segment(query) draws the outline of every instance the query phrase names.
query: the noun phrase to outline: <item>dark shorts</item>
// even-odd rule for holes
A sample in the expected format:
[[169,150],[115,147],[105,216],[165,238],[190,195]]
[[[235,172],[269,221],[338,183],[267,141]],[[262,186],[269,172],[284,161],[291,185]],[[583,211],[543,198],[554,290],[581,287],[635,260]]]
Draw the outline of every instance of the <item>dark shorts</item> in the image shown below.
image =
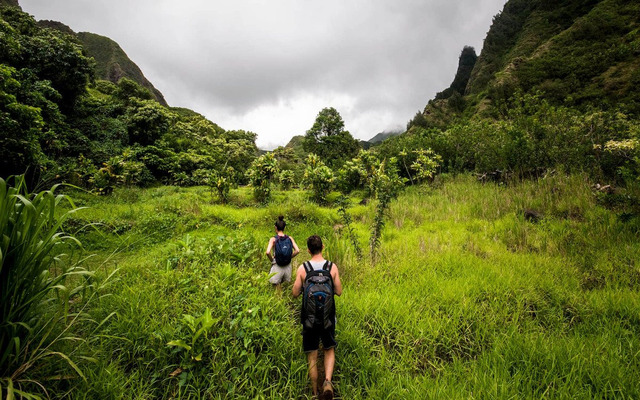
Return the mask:
[[335,339],[335,327],[327,330],[308,330],[310,331],[302,330],[303,342],[303,349],[305,353],[311,352],[319,349],[319,342],[322,341],[323,348],[326,350],[337,346]]

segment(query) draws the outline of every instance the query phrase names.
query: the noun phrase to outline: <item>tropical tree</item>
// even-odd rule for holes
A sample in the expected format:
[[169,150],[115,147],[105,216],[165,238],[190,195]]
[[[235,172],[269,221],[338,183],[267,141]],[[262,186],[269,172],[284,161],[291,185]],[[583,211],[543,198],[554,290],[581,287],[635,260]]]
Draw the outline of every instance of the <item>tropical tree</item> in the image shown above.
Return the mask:
[[254,160],[249,170],[248,174],[249,180],[254,189],[254,196],[257,201],[262,202],[266,202],[270,198],[271,190],[271,184],[277,176],[278,169],[278,165],[277,161],[272,153],[267,153]]
[[357,157],[345,162],[343,166],[338,173],[338,186],[345,194],[355,189],[365,189],[366,193],[366,197],[370,197],[375,191],[373,184],[373,180],[376,170],[380,167],[380,162],[377,156],[369,150],[361,150]]
[[288,190],[295,185],[296,181],[295,180],[295,173],[291,170],[281,170],[281,171],[278,177],[282,188],[284,190]]
[[432,179],[437,169],[442,163],[442,157],[436,154],[430,149],[420,149],[413,152],[417,154],[417,159],[412,163],[411,168],[416,172],[416,176],[419,182]]
[[348,131],[344,130],[344,121],[336,109],[331,106],[320,111],[313,125],[306,133],[303,143],[303,147],[306,152],[317,154],[325,164],[331,167],[340,167],[345,161],[355,157],[360,148],[359,144],[351,135]]
[[334,179],[334,175],[331,169],[325,165],[318,155],[314,154],[308,154],[307,163],[303,179],[303,183],[311,190],[311,196],[314,201],[319,204],[325,204],[327,201],[327,196],[332,188]]

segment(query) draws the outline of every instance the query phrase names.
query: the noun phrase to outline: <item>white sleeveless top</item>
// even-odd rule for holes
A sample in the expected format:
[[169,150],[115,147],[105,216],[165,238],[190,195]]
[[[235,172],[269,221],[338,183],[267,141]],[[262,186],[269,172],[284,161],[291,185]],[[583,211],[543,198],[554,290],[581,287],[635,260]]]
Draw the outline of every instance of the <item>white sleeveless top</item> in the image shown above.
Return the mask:
[[327,260],[322,259],[324,260],[320,261],[313,261],[309,260],[309,262],[312,268],[317,271],[323,269],[324,265]]

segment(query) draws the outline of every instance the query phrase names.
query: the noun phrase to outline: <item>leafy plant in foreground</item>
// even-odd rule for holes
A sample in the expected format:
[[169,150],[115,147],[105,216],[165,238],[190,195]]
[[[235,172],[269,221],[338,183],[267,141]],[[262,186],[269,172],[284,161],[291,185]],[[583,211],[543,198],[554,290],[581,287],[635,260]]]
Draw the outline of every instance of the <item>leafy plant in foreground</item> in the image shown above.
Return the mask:
[[365,150],[360,150],[358,156],[349,161],[347,161],[339,171],[338,181],[338,185],[343,192],[347,193],[355,189],[361,188],[365,190],[365,197],[371,197],[375,191],[373,184],[375,172],[380,165],[378,157],[372,152]]
[[295,175],[294,171],[290,170],[282,170],[279,175],[279,179],[281,186],[283,190],[288,190],[295,185]]
[[[61,232],[62,224],[67,217],[79,209],[75,208],[60,215],[59,210],[64,200],[73,207],[73,202],[67,196],[54,194],[57,185],[51,189],[35,194],[28,194],[24,177],[13,177],[6,181],[0,178],[0,233],[2,237],[0,244],[0,381],[6,383],[9,399],[13,392],[29,397],[12,386],[17,383],[34,381],[23,376],[42,359],[53,356],[62,358],[82,377],[81,371],[67,354],[49,348],[53,343],[70,338],[64,329],[61,333],[53,333],[59,320],[70,325],[79,316],[70,314],[68,301],[88,286],[81,285],[73,290],[65,286],[65,281],[74,276],[84,276],[86,285],[90,284],[91,273],[68,261],[72,258],[62,253],[64,247],[72,249],[80,243],[74,238]],[[56,313],[52,315],[44,313],[44,305],[52,303],[52,292],[56,293],[61,305],[57,310],[61,315]]]
[[[189,337],[185,340],[181,339],[173,340],[167,343],[168,346],[173,346],[186,351],[185,359],[182,366],[186,369],[196,363],[202,361],[203,355],[207,350],[212,350],[207,348],[206,340],[213,327],[219,320],[212,317],[211,311],[208,307],[200,317],[196,317],[189,315],[183,315],[183,322],[187,329],[187,333]],[[199,340],[201,336],[203,340]]]

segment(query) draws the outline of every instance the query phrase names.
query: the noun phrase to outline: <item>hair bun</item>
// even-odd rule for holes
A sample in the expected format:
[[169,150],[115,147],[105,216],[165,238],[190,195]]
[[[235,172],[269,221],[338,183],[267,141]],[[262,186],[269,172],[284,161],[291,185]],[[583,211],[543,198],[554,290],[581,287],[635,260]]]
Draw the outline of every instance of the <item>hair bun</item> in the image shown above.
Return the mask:
[[278,216],[278,220],[281,221],[285,220],[284,219],[284,216]]

